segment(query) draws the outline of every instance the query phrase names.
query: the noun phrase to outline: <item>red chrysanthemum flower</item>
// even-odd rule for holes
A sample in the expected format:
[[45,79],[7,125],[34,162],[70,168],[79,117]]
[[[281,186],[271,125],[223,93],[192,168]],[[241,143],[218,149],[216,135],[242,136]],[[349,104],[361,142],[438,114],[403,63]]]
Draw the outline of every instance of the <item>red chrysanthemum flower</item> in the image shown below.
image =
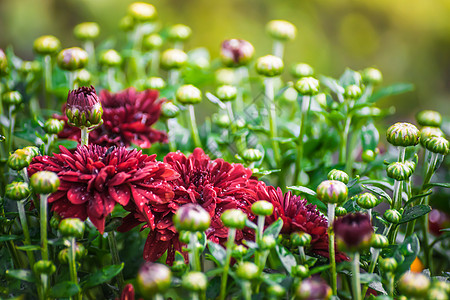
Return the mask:
[[[121,92],[114,94],[106,90],[101,91],[99,98],[103,108],[103,124],[91,132],[89,137],[91,143],[103,146],[123,146],[127,147],[134,144],[142,148],[149,148],[154,142],[167,143],[167,133],[151,128],[151,127],[159,118],[163,101],[158,100],[158,90],[147,90],[142,92],[138,92],[133,88],[129,88]],[[80,130],[75,127],[71,127],[66,124],[65,128],[59,135],[60,138],[71,139],[79,141],[80,137]],[[58,118],[67,121],[66,116],[62,116]]]
[[[228,232],[221,222],[220,217],[225,210],[239,208],[247,212],[247,207],[257,199],[254,187],[258,180],[251,178],[252,172],[240,164],[231,164],[221,159],[212,160],[199,147],[188,157],[178,151],[170,153],[164,158],[164,162],[171,166],[181,176],[177,179],[170,181],[174,194],[173,200],[168,204],[153,204],[147,207],[153,216],[145,226],[151,228],[144,250],[144,260],[155,261],[168,249],[167,263],[172,264],[174,257],[175,251],[181,251],[181,247],[175,227],[172,220],[173,216],[179,207],[188,203],[195,203],[200,205],[211,215],[211,226],[206,232],[207,237],[215,243],[225,243]],[[119,229],[124,232],[144,221],[140,212],[136,213],[132,206],[125,207],[133,212],[124,219],[124,225]],[[241,241],[244,237],[249,238],[254,234],[249,231],[238,231],[236,237],[237,242]]]
[[[329,257],[328,240],[327,227],[328,229],[328,223],[325,217],[317,210],[316,206],[312,204],[308,204],[306,199],[294,195],[290,192],[283,194],[280,188],[275,189],[273,186],[266,186],[263,182],[259,182],[257,186],[257,199],[271,202],[274,206],[274,211],[272,215],[266,218],[266,224],[267,226],[274,222],[280,217],[283,221],[283,227],[280,233],[289,235],[294,232],[302,231],[311,235],[312,239],[309,250],[314,253],[325,257]],[[347,259],[343,253],[336,252],[336,260],[341,261]]]
[[123,147],[117,148],[108,148],[95,145],[80,146],[72,153],[60,145],[61,154],[54,154],[54,156],[43,156],[35,157],[28,168],[30,176],[39,171],[45,170],[55,172],[59,177],[61,183],[57,191],[48,198],[52,210],[59,214],[63,218],[77,218],[84,220],[88,217],[100,232],[104,232],[105,219],[112,211],[116,203],[125,206],[133,203],[142,213],[143,218],[147,218],[146,205],[150,203],[162,205],[171,200],[174,194],[167,180],[175,180],[179,175],[166,164],[155,160],[156,155],[148,156],[136,150],[128,150]]

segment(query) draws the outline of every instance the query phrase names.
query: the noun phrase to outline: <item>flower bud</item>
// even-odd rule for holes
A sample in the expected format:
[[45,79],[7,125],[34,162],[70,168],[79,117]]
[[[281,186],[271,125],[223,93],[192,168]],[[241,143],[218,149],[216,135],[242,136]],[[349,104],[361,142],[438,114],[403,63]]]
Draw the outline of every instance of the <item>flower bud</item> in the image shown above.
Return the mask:
[[413,298],[424,298],[427,294],[427,292],[430,286],[430,281],[428,277],[421,273],[405,272],[400,278],[398,282],[397,286],[400,292],[408,297]]
[[163,41],[162,37],[158,34],[156,32],[145,37],[144,38],[142,42],[143,44],[144,49],[149,50],[155,50],[161,48],[162,44],[163,46]]
[[440,113],[436,111],[430,110],[424,110],[420,112],[416,115],[416,118],[417,122],[420,126],[439,127],[440,127],[442,123],[442,117]]
[[194,86],[195,85],[187,84],[189,85],[184,85],[179,88],[178,89],[176,93],[176,99],[182,104],[188,105],[191,104],[197,104],[201,102],[202,100],[202,95],[201,90]]
[[111,49],[103,51],[100,57],[100,63],[105,66],[110,67],[116,67],[120,66],[122,62],[122,58],[120,54],[115,50],[114,49]]
[[145,295],[146,299],[152,299],[152,296],[158,293],[162,293],[167,290],[170,286],[171,282],[171,272],[169,268],[163,264],[147,262],[139,269],[137,277],[137,285],[142,295]]
[[283,20],[271,20],[266,26],[266,30],[267,32],[273,39],[281,41],[289,41],[294,39],[295,38],[297,29],[296,28],[293,24],[287,21]]
[[167,101],[163,103],[161,107],[161,116],[166,119],[173,118],[177,117],[179,113],[179,108],[171,101]]
[[371,224],[369,216],[366,214],[358,213],[353,214],[349,214],[343,217],[337,218],[333,225],[337,240],[338,248],[344,249],[353,252],[370,247],[370,243],[373,233],[373,228]]
[[95,22],[85,22],[79,24],[75,26],[74,31],[74,35],[77,39],[85,41],[86,40],[92,40],[96,39],[99,35],[100,33],[100,29],[99,25]]
[[71,90],[68,95],[67,101],[66,112],[66,116],[68,117],[68,121],[70,125],[78,127],[90,127],[99,124],[102,120],[103,110],[99,99],[93,86],[89,87],[82,87],[75,90]]
[[386,210],[383,216],[385,220],[386,220],[391,223],[396,224],[397,224],[401,221],[402,217],[401,213],[397,210],[393,209],[389,209],[387,210]]
[[9,106],[17,106],[22,103],[22,95],[17,91],[8,91],[10,92],[5,92],[2,97],[3,101],[3,103]]
[[44,124],[44,131],[49,134],[57,134],[63,130],[64,126],[64,122],[61,120],[50,118],[52,119],[48,119]]
[[89,86],[91,83],[91,74],[88,70],[84,69],[80,69],[80,70],[75,71],[75,82],[80,86]]
[[332,295],[332,291],[330,287],[326,283],[323,279],[317,279],[309,278],[300,282],[299,286],[295,290],[295,299],[304,300],[326,300],[330,299]]
[[37,73],[41,71],[41,64],[37,61],[23,61],[19,70],[21,72],[25,74],[33,73]]
[[187,62],[188,58],[187,54],[183,51],[178,49],[168,49],[162,53],[161,62],[161,66],[165,69],[169,70],[174,69],[178,69],[184,66]]
[[340,217],[345,215],[347,214],[347,210],[343,207],[341,206],[337,206],[335,209],[335,215],[336,217]]
[[168,34],[168,38],[171,40],[176,41],[185,41],[191,37],[192,32],[191,28],[183,24],[175,24],[169,28]]
[[295,232],[290,235],[291,242],[293,247],[309,247],[310,244],[312,240],[312,236],[305,232]]
[[54,273],[56,271],[56,267],[52,261],[46,260],[39,260],[33,265],[33,269],[35,273],[39,275],[42,274],[50,275]]
[[361,155],[361,157],[362,161],[368,163],[374,161],[379,152],[378,148],[377,147],[375,151],[370,149],[364,150]]
[[244,150],[243,155],[242,155],[245,161],[248,162],[255,162],[260,161],[263,155],[261,151],[260,150],[251,148],[252,149],[248,149]]
[[232,85],[235,79],[235,77],[234,70],[229,68],[219,68],[215,73],[215,78],[217,83],[221,85]]
[[382,271],[386,273],[392,273],[396,270],[398,265],[397,261],[393,258],[384,258],[386,259],[381,259],[379,263],[379,266]]
[[235,99],[236,99],[237,93],[237,88],[231,85],[222,85],[217,88],[216,93],[217,97],[222,101],[231,101]]
[[443,137],[438,137],[434,136],[429,138],[424,142],[424,143],[427,150],[433,153],[439,153],[437,154],[447,155],[449,152],[450,144],[448,140]]
[[120,20],[119,25],[120,29],[126,32],[133,30],[135,23],[133,17],[126,15]]
[[276,242],[275,238],[271,235],[264,235],[261,241],[261,248],[264,250],[269,250],[274,248],[276,244]]
[[261,75],[267,77],[273,77],[278,76],[282,73],[284,68],[284,64],[281,58],[278,57],[273,55],[267,55],[257,59],[256,66],[256,71]]
[[182,287],[190,291],[197,292],[205,291],[206,290],[208,281],[206,275],[201,272],[198,272],[192,271],[183,276],[182,281]]
[[388,246],[389,246],[389,242],[386,236],[385,236],[381,234],[375,234],[372,236],[371,243],[371,247],[378,249],[384,248]]
[[273,208],[273,204],[267,201],[263,200],[260,200],[252,204],[251,209],[251,210],[255,215],[264,216],[268,216],[272,215],[274,207]]
[[371,193],[366,192],[358,196],[356,200],[357,204],[362,208],[367,209],[371,209],[375,207],[379,203],[377,197]]
[[362,93],[361,89],[359,86],[355,85],[350,85],[345,88],[344,95],[345,99],[349,99],[354,100],[359,99]]
[[326,180],[321,183],[317,188],[317,198],[325,203],[335,204],[344,202],[347,198],[348,192],[348,188],[343,182],[334,180]]
[[222,62],[225,66],[232,67],[236,67],[248,64],[253,57],[255,50],[252,44],[245,40],[235,39],[231,39],[229,40],[225,40],[221,45],[220,55]]
[[6,186],[5,196],[11,200],[18,201],[25,199],[30,195],[30,192],[28,184],[24,182],[12,182]]
[[128,13],[132,18],[138,22],[149,22],[155,20],[157,17],[157,12],[154,6],[150,4],[142,2],[135,2],[131,4],[130,4],[128,8]]
[[297,266],[292,266],[291,270],[292,276],[300,278],[307,278],[309,275],[309,269],[307,266],[301,265],[295,265]]
[[363,70],[361,74],[362,75],[362,79],[364,84],[370,84],[377,85],[381,83],[383,79],[382,74],[378,69],[372,68],[367,68]]
[[85,226],[84,222],[77,218],[66,218],[61,221],[59,225],[59,230],[64,237],[75,238],[82,238],[84,233],[85,227]]
[[67,71],[73,71],[84,68],[87,64],[88,60],[88,53],[84,50],[78,47],[73,47],[71,48],[67,48],[60,51],[57,57],[57,63],[60,68]]
[[177,211],[173,218],[173,221],[177,231],[187,231],[191,232],[200,231],[206,231],[209,227],[211,222],[211,218],[208,212],[199,205],[197,204],[189,203],[180,207]]
[[409,123],[396,123],[389,127],[387,131],[387,139],[389,143],[395,146],[400,146],[405,147],[418,145],[419,141],[420,133],[416,126]]
[[301,78],[296,82],[294,86],[298,93],[302,95],[310,96],[317,95],[319,92],[319,81],[316,79],[312,77],[305,77]]
[[407,179],[412,175],[412,171],[409,165],[399,162],[396,162],[389,164],[386,171],[388,176],[389,177],[399,181],[402,181]]
[[270,284],[272,285],[268,286],[267,291],[268,294],[274,297],[280,298],[286,295],[286,291],[284,287],[278,284]]
[[185,260],[175,260],[172,265],[171,267],[171,271],[175,273],[183,273],[187,270],[188,266],[184,261]]
[[233,249],[232,250],[231,256],[236,259],[241,259],[247,254],[248,250],[245,246],[241,245],[234,245]]
[[291,71],[292,76],[296,78],[309,77],[313,75],[314,74],[314,70],[309,64],[303,63],[297,63],[292,66]]
[[343,171],[337,170],[338,169],[334,169],[330,171],[327,176],[328,180],[334,180],[344,182],[342,183],[346,184],[349,182],[349,178],[348,174]]
[[416,166],[416,162],[408,160],[405,160],[404,163],[410,170],[411,174],[414,173]]
[[26,167],[31,163],[32,158],[28,151],[21,149],[17,149],[14,153],[10,155],[7,161],[8,166],[12,169],[17,171],[21,170]]
[[257,278],[259,275],[259,269],[257,265],[251,262],[244,262],[239,264],[236,270],[236,274],[238,278],[246,280],[251,280]]
[[213,115],[212,118],[213,123],[220,127],[225,129],[230,127],[231,122],[229,118],[228,114],[222,113],[217,113]]
[[186,231],[180,231],[179,234],[179,238],[180,242],[187,244],[189,243],[190,239],[190,232]]
[[444,136],[444,134],[440,128],[436,127],[423,127],[420,131],[420,143],[424,148],[425,146],[425,141],[431,137],[435,136],[442,137]]
[[238,209],[228,209],[230,210],[226,210],[221,216],[221,219],[224,225],[229,228],[242,229],[245,227],[246,219],[247,221],[247,216],[245,213]]
[[49,223],[51,228],[55,229],[56,231],[59,227],[59,223],[60,225],[61,218],[58,214],[54,213],[50,219],[50,222]]
[[146,88],[149,89],[161,90],[166,87],[166,83],[163,78],[159,77],[150,77],[144,83]]
[[4,49],[0,49],[0,75],[7,73],[8,61],[6,56],[3,50]]
[[33,158],[40,155],[40,152],[38,147],[34,146],[28,146],[22,149],[25,151]]
[[56,54],[59,50],[61,46],[59,39],[54,36],[50,35],[45,35],[38,38],[34,41],[33,48],[36,53],[40,55],[51,55]]

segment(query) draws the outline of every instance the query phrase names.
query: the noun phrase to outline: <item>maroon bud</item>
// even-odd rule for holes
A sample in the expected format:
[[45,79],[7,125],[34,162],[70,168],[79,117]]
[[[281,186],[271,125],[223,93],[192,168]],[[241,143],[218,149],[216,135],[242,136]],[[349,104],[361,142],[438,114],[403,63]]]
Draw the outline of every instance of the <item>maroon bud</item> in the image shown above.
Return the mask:
[[251,43],[247,41],[238,39],[229,39],[231,40],[226,40],[222,43],[220,52],[222,61],[224,65],[229,66],[238,66],[245,65],[252,59],[255,50]]
[[331,288],[329,287],[323,279],[317,278],[319,279],[313,278],[309,278],[302,281],[301,282],[296,289],[295,292],[296,299],[307,300],[326,300],[331,298],[332,292]]
[[366,214],[358,213],[353,214],[349,214],[343,217],[337,219],[334,223],[334,230],[336,235],[338,246],[339,247],[353,252],[366,247],[370,246],[370,242],[373,234],[373,228],[371,224],[369,216]]
[[66,110],[66,114],[68,118],[69,122],[72,126],[81,127],[90,127],[96,125],[100,123],[102,119],[103,110],[101,104],[97,95],[94,86],[88,87],[83,87],[70,91],[68,95]]

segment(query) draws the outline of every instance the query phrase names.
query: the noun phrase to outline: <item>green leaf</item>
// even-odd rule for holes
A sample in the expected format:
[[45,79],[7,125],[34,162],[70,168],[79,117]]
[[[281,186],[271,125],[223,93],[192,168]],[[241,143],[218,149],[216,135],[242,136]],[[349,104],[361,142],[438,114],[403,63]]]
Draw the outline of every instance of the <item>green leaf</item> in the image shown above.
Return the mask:
[[57,148],[61,145],[68,149],[75,149],[77,147],[78,143],[77,141],[71,140],[56,140],[54,144],[56,147]]
[[368,284],[377,281],[381,281],[381,279],[379,275],[374,273],[364,273],[360,274],[360,280],[362,284]]
[[257,230],[257,225],[248,219],[246,219],[246,221],[245,226],[255,230]]
[[416,195],[412,197],[406,202],[404,206],[406,207],[407,206],[411,203],[415,201],[416,200],[429,195],[433,193],[432,192],[431,190],[427,192],[422,194]]
[[332,266],[328,265],[323,265],[321,266],[320,266],[310,269],[309,274],[310,277],[311,275],[319,273],[328,269]]
[[24,270],[16,269],[14,270],[6,270],[6,272],[5,273],[7,277],[13,278],[28,282],[32,283],[35,282],[35,278],[31,271],[29,270]]
[[417,237],[414,233],[413,235],[405,239],[403,243],[397,247],[394,253],[394,257],[398,262],[403,261],[399,265],[396,271],[396,278],[400,277],[403,273],[410,269],[412,263],[418,255],[420,250],[420,245]]
[[96,286],[109,281],[113,278],[120,273],[124,266],[124,263],[123,263],[119,265],[113,265],[107,266],[96,272],[85,277],[83,281],[82,280],[81,285],[83,289],[84,290],[88,288]]
[[317,193],[311,189],[308,188],[303,186],[288,186],[285,188],[301,192],[302,193],[310,195],[316,197],[317,195]]
[[283,226],[283,222],[281,218],[277,218],[279,219],[277,220],[264,230],[263,236],[272,236],[276,240]]
[[1,236],[0,237],[0,242],[10,241],[15,240],[19,240],[23,238],[21,236],[13,235],[3,235]]
[[336,94],[343,94],[345,91],[345,89],[333,78],[325,76],[319,76],[320,84],[328,88],[333,92]]
[[374,186],[370,186],[362,185],[363,188],[368,190],[381,197],[385,198],[388,202],[390,204],[392,203],[392,199],[391,198],[385,191],[380,188]]
[[339,80],[339,84],[343,87],[345,87],[351,85],[360,85],[361,77],[360,73],[355,71],[348,68],[347,68]]
[[19,250],[26,251],[36,251],[41,250],[41,249],[40,245],[24,245],[22,246],[17,246],[15,247]]
[[425,215],[431,211],[431,207],[427,205],[424,205],[420,204],[422,205],[418,205],[411,207],[407,208],[403,213],[402,218],[399,224],[406,223],[410,221],[414,220],[424,215]]
[[211,254],[218,263],[222,266],[226,265],[225,264],[226,258],[226,250],[220,245],[208,240],[208,247]]
[[426,189],[437,186],[437,187],[450,188],[450,183],[428,183],[424,188]]
[[379,133],[377,129],[372,122],[370,124],[366,126],[362,126],[361,131],[361,139],[363,150],[374,150],[377,146],[379,142]]
[[289,274],[291,274],[291,268],[297,264],[294,256],[290,251],[283,246],[278,244],[276,246],[276,252],[282,264]]
[[75,295],[81,291],[81,290],[80,286],[76,283],[69,281],[64,281],[54,285],[50,291],[50,296],[54,298],[68,298]]
[[375,102],[382,98],[389,96],[400,94],[414,90],[414,85],[409,83],[399,83],[386,87],[382,88],[373,93],[371,97],[367,101],[373,103]]

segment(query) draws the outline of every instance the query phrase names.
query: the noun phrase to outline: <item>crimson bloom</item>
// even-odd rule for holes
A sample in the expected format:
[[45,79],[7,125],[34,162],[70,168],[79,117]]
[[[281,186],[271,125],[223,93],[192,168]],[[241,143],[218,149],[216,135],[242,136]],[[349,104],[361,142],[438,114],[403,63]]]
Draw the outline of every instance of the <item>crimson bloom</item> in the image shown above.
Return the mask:
[[[158,99],[158,90],[146,90],[142,92],[138,92],[133,88],[129,88],[125,90],[115,94],[106,90],[102,90],[99,97],[103,110],[103,124],[90,132],[89,139],[91,143],[104,146],[123,146],[127,147],[134,144],[142,148],[149,148],[154,142],[167,143],[167,133],[151,128],[151,127],[159,118],[163,101]],[[64,129],[59,135],[60,138],[78,140],[80,139],[80,129],[66,125]],[[59,117],[59,118],[67,121],[67,117]]]
[[[174,194],[173,200],[168,203],[152,203],[147,208],[153,216],[144,226],[151,229],[144,248],[144,259],[151,261],[157,260],[168,249],[167,263],[172,264],[176,250],[181,252],[181,245],[172,219],[177,209],[183,205],[190,203],[200,204],[211,216],[211,225],[206,231],[207,238],[217,243],[222,243],[226,241],[228,232],[221,222],[220,217],[225,210],[238,208],[244,210],[257,200],[255,192],[256,179],[251,178],[253,172],[240,164],[231,164],[221,159],[212,160],[198,147],[188,158],[179,151],[170,153],[164,158],[164,162],[173,168],[181,176],[169,182],[172,187]],[[144,220],[141,212],[135,210],[130,205],[125,208],[133,212],[124,219],[124,225],[118,230],[125,231],[137,225]],[[237,243],[245,237],[252,236],[250,232],[238,231],[236,237]]]
[[136,150],[128,150],[123,147],[118,148],[114,147],[108,148],[95,145],[80,146],[72,153],[60,145],[61,154],[54,154],[54,156],[39,156],[34,158],[28,169],[30,175],[42,170],[51,171],[58,175],[61,183],[57,191],[48,198],[52,210],[59,214],[63,218],[77,218],[84,220],[88,217],[99,231],[103,233],[105,225],[105,219],[112,211],[116,203],[125,206],[132,202],[142,214],[146,221],[149,217],[146,210],[146,204],[153,203],[158,204],[167,203],[174,195],[171,186],[166,182],[177,178],[178,174],[166,164],[155,160],[156,155],[148,156]]
[[[288,192],[284,194],[280,188],[275,189],[273,186],[266,186],[263,182],[259,182],[256,187],[258,200],[265,200],[271,202],[274,206],[274,211],[272,215],[266,218],[266,224],[267,226],[274,222],[280,217],[283,221],[283,227],[280,233],[288,235],[294,232],[302,231],[311,235],[312,239],[309,250],[314,253],[325,257],[329,257],[328,240],[328,236],[327,232],[328,224],[326,219],[317,209],[315,205],[311,204],[307,204],[307,200]],[[343,253],[336,252],[336,260],[341,261],[347,259]]]

